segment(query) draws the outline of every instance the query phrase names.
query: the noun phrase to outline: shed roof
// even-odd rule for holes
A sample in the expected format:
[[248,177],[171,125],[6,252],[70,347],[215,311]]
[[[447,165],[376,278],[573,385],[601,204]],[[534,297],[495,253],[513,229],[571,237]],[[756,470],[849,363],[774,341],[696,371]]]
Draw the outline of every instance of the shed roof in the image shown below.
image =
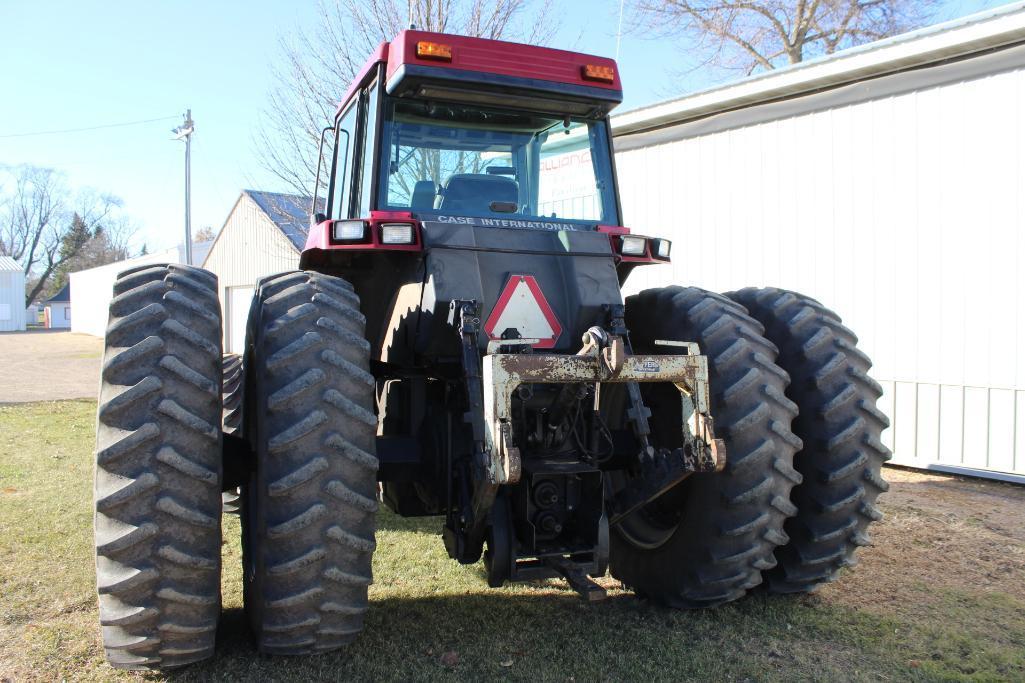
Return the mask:
[[7,272],[22,272],[22,267],[14,259],[8,256],[0,256],[0,271]]
[[1016,2],[1002,7],[910,32],[776,70],[766,72],[667,101],[626,112],[612,119],[613,133],[617,138],[655,130],[729,111],[807,94],[977,54],[1025,42],[1025,2]]
[[[243,190],[260,208],[289,240],[297,250],[302,250],[305,246],[308,230],[312,198],[307,196],[252,190]],[[323,206],[323,200],[319,200],[318,205]]]
[[70,302],[70,281],[64,285],[64,287],[51,297],[44,303],[61,303]]

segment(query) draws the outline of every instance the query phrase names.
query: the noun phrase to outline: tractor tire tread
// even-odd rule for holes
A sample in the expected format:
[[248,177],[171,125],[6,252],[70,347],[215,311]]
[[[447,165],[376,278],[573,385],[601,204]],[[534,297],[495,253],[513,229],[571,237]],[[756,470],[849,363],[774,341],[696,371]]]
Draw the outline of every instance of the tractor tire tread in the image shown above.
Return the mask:
[[377,458],[374,454],[377,422],[374,412],[375,381],[369,371],[369,344],[364,340],[359,301],[350,284],[339,278],[313,272],[290,272],[260,280],[250,321],[255,337],[245,364],[260,371],[246,374],[247,402],[258,418],[246,430],[259,460],[254,490],[243,489],[243,523],[251,546],[247,551],[247,589],[245,601],[259,650],[267,654],[293,655],[328,651],[351,641],[362,628],[368,599],[375,528]]
[[788,429],[798,409],[784,394],[789,376],[775,364],[776,346],[763,336],[761,326],[739,305],[724,296],[692,287],[670,287],[646,290],[626,300],[626,322],[636,349],[657,352],[654,339],[676,339],[696,342],[709,360],[711,412],[715,420],[716,435],[726,441],[727,464],[723,472],[692,475],[685,485],[689,486],[679,528],[669,541],[652,551],[635,546],[616,530],[612,535],[611,565],[613,574],[644,597],[677,608],[706,608],[734,600],[762,582],[762,570],[775,565],[774,549],[788,540],[783,532],[785,519],[794,512],[789,503],[789,493],[797,478],[790,463],[801,442]]
[[804,479],[791,493],[798,513],[787,521],[785,529],[791,541],[777,551],[778,566],[766,575],[768,590],[778,593],[809,592],[822,582],[834,581],[842,568],[853,565],[857,548],[867,543],[867,527],[882,516],[875,505],[878,495],[888,489],[880,470],[890,454],[879,438],[889,422],[875,404],[883,389],[868,375],[872,361],[856,347],[857,339],[837,314],[810,297],[778,288],[748,288],[727,294],[763,325],[767,335],[780,349],[778,362],[793,378],[786,393],[800,408],[792,429],[805,443],[794,459],[794,466]]
[[[214,427],[220,416],[220,314],[215,276],[197,268],[172,264],[141,267],[120,273],[114,285],[102,364],[97,426],[95,484],[95,532],[97,587],[102,638],[108,661],[117,668],[138,669],[172,668],[212,656],[220,605],[221,531],[219,521],[221,462],[220,432]],[[176,325],[189,328],[200,344],[167,332]],[[175,300],[187,295],[194,306],[182,307]],[[196,308],[202,323],[195,323]]]

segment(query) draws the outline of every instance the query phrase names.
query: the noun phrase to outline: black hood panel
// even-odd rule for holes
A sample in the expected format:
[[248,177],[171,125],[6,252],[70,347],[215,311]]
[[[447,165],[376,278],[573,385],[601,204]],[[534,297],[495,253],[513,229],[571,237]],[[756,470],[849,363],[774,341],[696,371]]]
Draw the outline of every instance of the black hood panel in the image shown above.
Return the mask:
[[579,348],[581,336],[590,326],[607,322],[603,305],[623,303],[609,236],[593,231],[479,227],[460,223],[429,222],[423,225],[425,256],[425,281],[415,350],[420,354],[437,355],[457,352],[458,338],[446,322],[450,300],[478,300],[482,306],[480,343],[483,351],[489,339],[482,329],[513,276],[532,276],[562,330],[548,350],[573,353]]

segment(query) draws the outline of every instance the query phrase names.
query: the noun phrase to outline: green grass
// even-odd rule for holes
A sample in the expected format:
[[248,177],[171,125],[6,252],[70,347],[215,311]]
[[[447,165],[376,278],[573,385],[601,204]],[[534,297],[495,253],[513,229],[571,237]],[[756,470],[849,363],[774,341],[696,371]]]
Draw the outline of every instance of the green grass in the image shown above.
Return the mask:
[[[447,559],[437,532],[438,520],[404,520],[384,511],[380,517],[374,583],[365,634],[348,650],[316,657],[260,659],[247,638],[242,607],[237,519],[228,519],[225,528],[222,620],[216,659],[169,675],[180,680],[468,680],[497,679],[570,681],[675,680],[729,681],[944,680],[1025,680],[1025,602],[1015,596],[965,589],[934,591],[919,605],[868,604],[843,600],[843,590],[828,590],[820,596],[788,597],[753,596],[723,608],[698,612],[676,612],[650,606],[615,588],[606,602],[587,606],[558,581],[488,590],[480,566],[463,567]],[[0,408],[0,679],[125,680],[140,676],[111,669],[104,663],[96,618],[93,565],[91,495],[94,403],[62,402]],[[908,595],[925,594],[913,575],[884,580],[906,582]],[[161,673],[143,677],[162,681]]]

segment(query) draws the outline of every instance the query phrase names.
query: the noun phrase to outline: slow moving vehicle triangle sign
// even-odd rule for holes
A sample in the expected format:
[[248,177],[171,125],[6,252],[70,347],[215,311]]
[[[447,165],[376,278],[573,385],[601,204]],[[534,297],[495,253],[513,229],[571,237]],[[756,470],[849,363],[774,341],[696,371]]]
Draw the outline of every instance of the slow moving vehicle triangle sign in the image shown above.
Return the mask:
[[562,326],[552,310],[535,278],[529,275],[512,274],[509,278],[484,326],[484,330],[491,339],[501,339],[504,332],[511,328],[516,328],[521,338],[536,338],[541,340],[533,346],[540,348],[553,348],[562,332]]

